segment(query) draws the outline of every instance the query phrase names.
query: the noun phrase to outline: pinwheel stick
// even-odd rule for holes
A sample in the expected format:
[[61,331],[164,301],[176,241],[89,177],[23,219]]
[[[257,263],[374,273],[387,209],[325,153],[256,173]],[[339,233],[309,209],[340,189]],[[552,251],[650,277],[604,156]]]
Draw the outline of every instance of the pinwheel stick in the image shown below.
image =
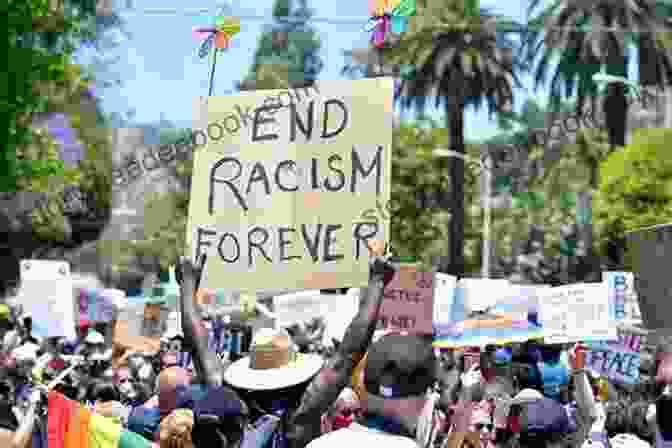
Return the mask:
[[209,91],[208,96],[212,96],[212,94],[214,86],[214,78],[217,60],[218,49],[214,47],[213,52],[214,52],[213,56],[213,59],[211,71],[209,83]]

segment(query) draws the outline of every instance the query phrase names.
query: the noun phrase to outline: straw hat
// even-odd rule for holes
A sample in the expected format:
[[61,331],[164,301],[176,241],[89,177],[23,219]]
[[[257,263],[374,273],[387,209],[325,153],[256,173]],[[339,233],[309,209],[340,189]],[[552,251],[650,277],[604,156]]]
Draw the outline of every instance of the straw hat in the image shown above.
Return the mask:
[[273,390],[293,386],[301,383],[310,379],[319,371],[323,364],[323,358],[318,355],[296,353],[290,336],[284,331],[266,328],[259,330],[253,339],[250,356],[240,359],[229,366],[225,373],[225,380],[234,387],[251,390]]

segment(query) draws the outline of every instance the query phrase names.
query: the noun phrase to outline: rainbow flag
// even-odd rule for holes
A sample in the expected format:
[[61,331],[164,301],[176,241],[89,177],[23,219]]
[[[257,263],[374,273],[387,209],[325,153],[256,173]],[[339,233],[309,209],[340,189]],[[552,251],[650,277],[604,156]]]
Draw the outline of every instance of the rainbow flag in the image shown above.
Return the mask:
[[156,444],[152,443],[140,435],[124,430],[121,423],[113,418],[104,417],[95,413],[87,407],[77,402],[67,398],[59,392],[51,391],[48,397],[48,448],[156,448]]

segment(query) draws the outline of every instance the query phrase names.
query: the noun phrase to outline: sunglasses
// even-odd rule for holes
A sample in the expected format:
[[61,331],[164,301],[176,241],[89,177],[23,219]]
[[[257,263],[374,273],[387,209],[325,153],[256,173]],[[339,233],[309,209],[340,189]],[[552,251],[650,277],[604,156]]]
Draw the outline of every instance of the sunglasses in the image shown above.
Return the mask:
[[475,427],[477,431],[481,432],[484,430],[490,432],[494,431],[494,424],[490,423],[487,424],[483,423],[478,423],[473,426]]
[[354,415],[355,416],[359,416],[361,413],[361,409],[356,409],[346,408],[338,411],[339,414],[342,415],[347,418]]

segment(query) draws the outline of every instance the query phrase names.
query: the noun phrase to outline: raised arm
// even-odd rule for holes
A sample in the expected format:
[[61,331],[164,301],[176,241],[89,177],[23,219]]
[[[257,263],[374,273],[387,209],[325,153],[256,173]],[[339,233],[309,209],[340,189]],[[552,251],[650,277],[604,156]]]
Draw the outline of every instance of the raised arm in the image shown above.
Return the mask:
[[309,385],[302,398],[300,406],[289,418],[286,433],[290,448],[303,448],[312,440],[320,435],[320,418],[336,400],[341,392],[348,384],[351,379],[355,367],[363,357],[371,342],[376,325],[383,297],[384,288],[394,275],[394,268],[381,258],[374,258],[370,268],[370,276],[368,286],[361,289],[359,310],[347,329],[338,350],[326,363]]
[[223,368],[214,352],[208,350],[208,334],[196,311],[194,303],[194,297],[205,262],[205,255],[197,268],[187,259],[181,256],[176,267],[176,275],[180,288],[180,305],[182,330],[186,344],[191,350],[195,370],[202,383],[210,387],[220,387],[223,383]]

